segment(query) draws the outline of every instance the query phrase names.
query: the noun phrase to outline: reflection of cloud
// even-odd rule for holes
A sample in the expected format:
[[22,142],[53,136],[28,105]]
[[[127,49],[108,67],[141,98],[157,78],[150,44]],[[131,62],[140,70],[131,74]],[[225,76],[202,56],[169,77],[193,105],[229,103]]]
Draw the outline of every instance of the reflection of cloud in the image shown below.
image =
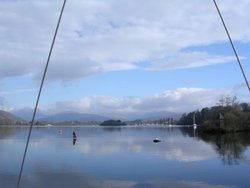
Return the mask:
[[189,141],[180,137],[177,138],[173,137],[172,136],[170,144],[174,146],[170,148],[161,155],[165,155],[166,158],[171,160],[188,161],[198,161],[207,159],[211,158],[215,156],[215,153],[211,146],[201,141],[193,140]]
[[81,148],[83,152],[84,150],[84,153],[91,153],[91,147],[90,143],[84,142],[85,143],[81,144]]
[[150,153],[155,154],[168,160],[187,161],[185,162],[192,161],[198,161],[208,159],[213,157],[216,155],[214,151],[211,146],[201,141],[200,141],[178,137],[173,137],[169,135],[170,137],[166,138],[162,138],[162,142],[156,146],[150,138],[141,140],[134,137],[129,136],[120,138],[113,138],[113,141],[103,142],[100,146],[100,142],[94,138],[85,139],[83,144],[79,143],[78,142],[78,146],[82,153],[90,154],[89,153],[101,155],[112,155],[112,154],[125,152],[130,153]]
[[[207,178],[211,181],[206,175],[206,166],[211,162],[199,164],[194,172],[185,167],[194,164],[185,162],[202,160],[214,157],[215,153],[211,147],[200,140],[196,140],[189,137],[185,137],[176,129],[172,129],[168,132],[169,128],[135,127],[125,127],[119,131],[105,131],[100,127],[86,127],[76,128],[78,138],[76,146],[72,146],[72,127],[64,128],[64,135],[58,134],[58,127],[39,128],[39,132],[42,136],[35,130],[34,134],[36,139],[32,139],[29,149],[29,155],[22,182],[22,186],[28,188],[39,188],[72,187],[76,188],[80,187],[99,188],[143,188],[147,187],[154,188],[163,188],[167,187],[176,188],[230,188],[233,186],[226,186],[222,185],[216,180],[209,184],[206,182]],[[16,177],[10,174],[17,174],[19,165],[13,168],[14,157],[17,158],[16,151],[20,146],[20,140],[10,139],[8,143],[1,139],[0,149],[3,151],[0,156],[0,164],[2,173],[0,173],[0,187],[12,187],[14,181],[16,181]],[[180,164],[179,161],[184,162],[184,168],[176,169],[172,170],[170,166]],[[162,141],[158,144],[153,143],[151,139],[154,138],[156,133]],[[224,172],[224,167],[222,171],[214,172],[220,178],[220,172]],[[213,169],[209,168],[208,174],[213,173]],[[205,172],[201,175],[196,173]],[[166,161],[166,159],[175,161]]]
[[[126,181],[105,179],[101,179],[97,178],[81,173],[74,171],[70,171],[67,169],[61,169],[61,172],[56,172],[51,169],[46,169],[49,171],[43,172],[39,166],[34,166],[33,173],[28,175],[23,175],[21,182],[21,186],[28,188],[34,188],[32,187],[40,188],[71,187],[78,188],[82,187],[93,188],[149,188],[164,188],[168,187],[175,188],[236,188],[236,186],[214,185],[203,182],[189,181],[169,181],[163,180],[146,182]],[[12,175],[6,175],[0,174],[0,187],[14,187],[16,180],[16,176]]]
[[168,187],[175,188],[236,188],[236,186],[220,185],[214,185],[208,184],[204,182],[186,181],[176,181],[178,182],[170,181],[165,181],[161,182],[157,182],[155,186],[152,187],[157,188],[164,188]]
[[[200,153],[203,152],[199,150],[194,153],[190,151],[191,152],[187,152],[182,148],[175,148],[177,149],[173,149],[164,153],[166,158],[170,160],[187,161],[185,162],[192,161],[196,161],[205,160],[210,158],[214,156],[214,153],[212,152]],[[206,149],[205,151],[207,151]]]
[[[161,138],[162,142],[156,145],[152,142],[151,136],[141,136],[120,135],[119,137],[114,135],[107,138],[105,133],[98,136],[81,137],[81,133],[79,133],[77,142],[76,147],[80,152],[85,154],[106,155],[110,155],[118,153],[143,153],[154,154],[167,159],[168,160],[187,161],[198,161],[208,159],[213,157],[216,155],[214,151],[211,146],[202,141],[193,140],[193,139],[175,135],[168,134],[170,135]],[[35,138],[31,139],[30,144],[30,149],[35,149],[39,148],[45,151],[52,150],[54,149],[46,146],[53,142],[53,147],[60,150],[64,148],[70,149],[72,146],[71,142],[56,136],[53,134],[42,134],[39,138]],[[9,144],[10,145],[15,145],[19,140],[13,138],[11,139],[1,140],[7,148]],[[44,130],[43,128],[38,130]],[[56,131],[54,133],[58,134]],[[72,134],[64,132],[67,134]]]

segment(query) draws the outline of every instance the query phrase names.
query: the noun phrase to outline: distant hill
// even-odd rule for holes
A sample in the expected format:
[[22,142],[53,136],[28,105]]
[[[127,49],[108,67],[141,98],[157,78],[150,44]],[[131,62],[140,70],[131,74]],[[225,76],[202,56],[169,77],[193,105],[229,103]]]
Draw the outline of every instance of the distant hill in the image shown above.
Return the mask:
[[61,113],[56,114],[49,116],[48,116],[38,119],[38,121],[56,122],[69,121],[89,122],[90,121],[104,121],[109,119],[111,118],[103,116],[92,114],[81,113],[73,112],[63,112]]
[[0,125],[17,125],[26,124],[28,123],[24,120],[16,116],[11,113],[4,111],[0,110]]
[[[25,120],[29,122],[30,120],[31,122],[34,110],[31,108],[21,108],[23,109],[14,110],[10,112],[16,116],[20,117]],[[34,119],[40,119],[46,117],[46,114],[44,113],[38,109],[36,113],[36,118]]]

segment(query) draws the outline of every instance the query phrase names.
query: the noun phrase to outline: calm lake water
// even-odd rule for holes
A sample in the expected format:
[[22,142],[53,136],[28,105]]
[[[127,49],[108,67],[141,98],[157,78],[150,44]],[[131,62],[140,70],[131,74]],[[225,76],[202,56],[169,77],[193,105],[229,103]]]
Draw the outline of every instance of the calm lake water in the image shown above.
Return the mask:
[[[54,126],[50,127],[34,127],[32,133],[20,187],[27,188],[164,188],[168,187],[173,188],[211,188],[242,187],[246,188],[250,187],[250,133],[227,134],[214,136],[212,135],[199,136],[192,128],[164,127],[131,127],[127,126],[119,128],[93,126],[75,127],[63,127]],[[15,188],[28,132],[28,127],[0,127],[0,188]],[[73,143],[72,133],[74,130],[77,135],[77,141]],[[154,143],[152,139],[157,138],[161,139],[161,143]]]

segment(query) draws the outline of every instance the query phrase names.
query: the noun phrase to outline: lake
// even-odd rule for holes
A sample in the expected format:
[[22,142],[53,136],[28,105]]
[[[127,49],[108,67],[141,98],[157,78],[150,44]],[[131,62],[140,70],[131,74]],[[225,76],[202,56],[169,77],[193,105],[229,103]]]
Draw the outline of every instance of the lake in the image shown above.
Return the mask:
[[[234,187],[246,188],[250,187],[250,180],[249,176],[250,170],[250,133],[241,133],[217,135],[200,135],[192,128],[160,126],[149,126],[135,127],[131,126],[117,127],[82,126],[51,126],[49,127],[35,127],[33,128],[22,177],[20,187],[27,188],[124,188],[164,188],[168,187],[173,188],[236,188]],[[28,127],[0,127],[0,188],[15,188],[17,183],[18,176],[28,133]],[[72,135],[74,130],[78,139],[74,141]],[[152,142],[154,138],[158,138],[162,141],[158,143]]]

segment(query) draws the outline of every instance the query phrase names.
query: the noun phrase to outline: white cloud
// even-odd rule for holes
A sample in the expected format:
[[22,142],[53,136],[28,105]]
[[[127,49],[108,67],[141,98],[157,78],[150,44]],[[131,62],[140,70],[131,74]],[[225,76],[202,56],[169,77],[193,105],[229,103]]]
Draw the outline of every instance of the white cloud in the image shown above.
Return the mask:
[[[60,80],[64,81],[73,80],[90,75],[111,71],[137,69],[145,62],[151,63],[149,68],[188,68],[232,61],[232,57],[210,54],[206,52],[191,52],[182,53],[183,49],[195,46],[200,46],[228,42],[213,4],[209,1],[205,2],[196,0],[188,1],[179,0],[174,2],[161,0],[156,2],[150,0],[146,1],[117,1],[113,0],[101,1],[97,0],[89,1],[74,0],[67,2],[60,29],[51,61],[49,80]],[[0,1],[0,40],[1,44],[0,55],[0,72],[1,78],[25,75],[32,75],[39,79],[45,63],[61,5],[61,1]],[[250,32],[248,16],[249,2],[245,0],[235,7],[235,1],[219,2],[222,12],[228,24],[234,40],[249,42],[250,38]],[[167,59],[163,57],[172,57]]]
[[10,91],[0,92],[1,95],[7,97],[5,96],[16,95],[23,93],[27,93],[37,91],[33,88],[28,88],[24,89],[19,89],[12,91]]
[[42,110],[52,113],[55,113],[63,111],[76,111],[83,112],[81,111],[88,112],[89,110],[93,110],[94,106],[93,105],[93,101],[92,99],[88,97],[85,97],[80,100],[76,101],[65,101],[61,102],[59,101],[52,105],[53,106],[41,107]]
[[216,103],[221,96],[226,93],[230,93],[230,91],[228,90],[206,89],[202,88],[179,88],[175,90],[170,90],[163,92],[163,93],[148,97],[140,97],[136,96],[132,97],[123,97],[119,98],[110,96],[93,96],[85,97],[81,100],[57,102],[57,103],[47,106],[41,107],[45,109],[54,113],[62,111],[76,111],[84,113],[90,113],[106,115],[119,116],[128,117],[132,112],[133,114],[140,113],[145,113],[166,111],[175,112],[188,112],[194,110],[200,109],[204,107],[208,107],[216,104]]
[[223,90],[204,89],[202,88],[177,88],[179,89],[165,91],[164,93],[147,98],[144,99],[142,103],[135,105],[134,106],[135,109],[139,110],[150,109],[153,111],[163,111],[184,112],[202,108],[203,107],[210,106],[214,105],[217,100],[218,97],[222,95],[225,91]]
[[[175,69],[192,68],[206,66],[216,64],[231,62],[236,60],[234,56],[214,56],[210,55],[205,52],[181,52],[172,56],[156,60],[154,60],[156,61],[151,63],[151,67],[148,68],[151,70],[163,70],[170,69],[168,70]],[[244,57],[240,58],[243,59],[243,58]]]

